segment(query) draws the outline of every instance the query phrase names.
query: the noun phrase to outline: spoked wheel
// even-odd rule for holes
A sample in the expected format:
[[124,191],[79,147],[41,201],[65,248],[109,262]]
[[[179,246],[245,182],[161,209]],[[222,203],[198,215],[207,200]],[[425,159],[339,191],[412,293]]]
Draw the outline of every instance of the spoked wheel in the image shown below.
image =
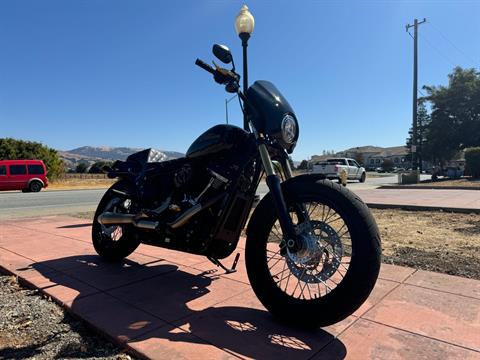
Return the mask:
[[339,215],[332,209],[321,203],[314,202],[303,204],[311,219],[309,224],[305,222],[299,223],[298,218],[294,212],[290,214],[295,220],[297,235],[301,237],[303,250],[294,253],[287,249],[278,221],[273,225],[266,249],[266,260],[270,274],[279,288],[289,296],[299,299],[317,299],[329,293],[340,283],[347,272],[350,263],[351,247],[351,239],[345,223]]
[[249,279],[256,294],[265,307],[276,316],[289,322],[309,327],[324,326],[340,321],[351,314],[366,300],[376,281],[380,265],[380,248],[378,231],[375,222],[366,206],[348,190],[329,181],[321,181],[316,183],[292,184],[285,193],[286,202],[300,242],[300,249],[294,252],[289,250],[272,205],[268,198],[258,206],[258,212],[249,228],[246,249],[246,262]]
[[140,243],[134,233],[131,225],[126,224],[106,226],[98,223],[98,217],[104,212],[128,213],[131,205],[131,200],[123,196],[119,196],[114,190],[124,191],[129,187],[125,182],[121,181],[113,185],[105,194],[97,208],[93,221],[92,230],[92,242],[97,253],[103,258],[109,261],[118,261],[128,256],[137,248]]

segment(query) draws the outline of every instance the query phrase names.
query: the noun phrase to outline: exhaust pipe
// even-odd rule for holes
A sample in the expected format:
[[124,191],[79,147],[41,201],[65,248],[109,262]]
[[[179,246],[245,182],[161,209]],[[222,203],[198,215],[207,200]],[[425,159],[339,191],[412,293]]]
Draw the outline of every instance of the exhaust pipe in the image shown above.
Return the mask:
[[128,224],[132,224],[134,221],[135,215],[133,214],[123,214],[108,212],[101,214],[98,218],[99,223],[106,225]]
[[172,222],[167,224],[169,226],[173,229],[176,229],[182,226],[192,217],[203,209],[202,205],[201,204],[197,204],[192,207],[186,211],[177,218]]
[[[157,228],[160,222],[143,219],[137,219],[137,214],[123,214],[119,213],[105,212],[98,217],[98,222],[104,225],[133,224],[135,227],[153,230]],[[166,224],[172,229],[177,229],[184,225],[195,215],[201,211],[211,206],[218,201],[226,196],[226,195],[222,193],[214,197],[203,204],[199,203],[193,206],[175,219],[173,222]]]
[[199,203],[193,206],[175,219],[174,221],[166,224],[172,229],[176,229],[184,225],[195,215],[201,211],[208,208],[226,196],[226,194],[222,193],[208,200],[204,204]]
[[153,230],[160,224],[156,221],[150,221],[143,219],[136,219],[136,214],[123,214],[108,212],[102,214],[98,217],[98,221],[103,225],[114,225],[127,224],[131,224],[137,227],[147,229]]

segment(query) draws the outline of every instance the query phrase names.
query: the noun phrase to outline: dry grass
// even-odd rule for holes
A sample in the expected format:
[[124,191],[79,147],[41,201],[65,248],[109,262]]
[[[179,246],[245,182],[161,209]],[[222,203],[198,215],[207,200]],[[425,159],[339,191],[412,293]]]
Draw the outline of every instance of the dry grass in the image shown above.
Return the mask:
[[464,214],[433,211],[410,211],[386,209],[371,209],[374,215],[381,233],[384,262],[441,272],[454,275],[480,279],[480,214]]
[[418,184],[413,185],[415,186],[424,187],[450,187],[452,186],[457,187],[461,187],[480,188],[480,179],[462,178],[461,179],[441,180],[433,182],[430,181],[426,182],[422,182]]
[[83,189],[101,189],[110,187],[116,180],[115,179],[101,178],[89,178],[85,179],[73,178],[65,178],[49,183],[49,186],[44,190],[60,190]]

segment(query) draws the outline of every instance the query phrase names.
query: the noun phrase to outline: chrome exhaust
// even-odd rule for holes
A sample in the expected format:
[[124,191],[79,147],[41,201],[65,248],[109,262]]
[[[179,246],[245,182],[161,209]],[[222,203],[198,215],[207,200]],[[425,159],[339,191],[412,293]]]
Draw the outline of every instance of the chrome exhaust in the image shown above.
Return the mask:
[[135,215],[133,214],[124,214],[108,212],[106,212],[101,214],[98,218],[98,222],[104,225],[126,224],[130,224],[134,223]]
[[[110,225],[131,224],[139,228],[154,230],[159,226],[159,221],[152,221],[145,218],[137,218],[138,215],[134,214],[128,214],[105,212],[98,217],[97,219],[99,223],[106,226]],[[176,229],[181,227],[187,223],[192,217],[204,209],[208,208],[221,199],[225,197],[223,193],[216,196],[202,204],[199,203],[193,206],[180,215],[173,221],[167,224],[171,229]]]
[[143,219],[136,219],[136,214],[122,214],[109,212],[105,212],[98,217],[98,222],[104,225],[110,225],[131,224],[140,228],[148,229],[152,230],[156,229],[159,224],[157,221],[151,221]]
[[181,227],[187,223],[192,217],[201,211],[208,208],[214,204],[218,201],[226,196],[226,194],[222,193],[208,200],[204,204],[198,203],[187,210],[179,216],[173,221],[166,224],[172,229],[176,229]]
[[187,210],[172,222],[167,224],[170,228],[174,229],[178,228],[182,226],[192,217],[203,209],[202,205],[200,204],[196,204],[196,205]]

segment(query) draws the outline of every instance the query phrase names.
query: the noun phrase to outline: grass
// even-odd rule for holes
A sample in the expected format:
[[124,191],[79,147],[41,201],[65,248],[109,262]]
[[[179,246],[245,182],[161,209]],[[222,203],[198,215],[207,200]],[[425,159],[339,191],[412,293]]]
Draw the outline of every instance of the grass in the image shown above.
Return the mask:
[[476,188],[480,188],[480,179],[474,179],[465,177],[458,179],[441,179],[437,181],[425,181],[414,185],[414,186],[425,187],[440,187],[438,188],[445,187],[463,187]]
[[116,180],[115,179],[101,178],[88,178],[84,179],[76,178],[66,178],[50,182],[48,187],[45,189],[46,191],[53,190],[69,190],[78,189],[76,190],[85,189],[101,189],[110,187]]
[[464,214],[435,211],[409,211],[393,209],[371,209],[377,223],[381,234],[383,254],[383,262],[407,266],[471,278],[480,279],[480,214]]

